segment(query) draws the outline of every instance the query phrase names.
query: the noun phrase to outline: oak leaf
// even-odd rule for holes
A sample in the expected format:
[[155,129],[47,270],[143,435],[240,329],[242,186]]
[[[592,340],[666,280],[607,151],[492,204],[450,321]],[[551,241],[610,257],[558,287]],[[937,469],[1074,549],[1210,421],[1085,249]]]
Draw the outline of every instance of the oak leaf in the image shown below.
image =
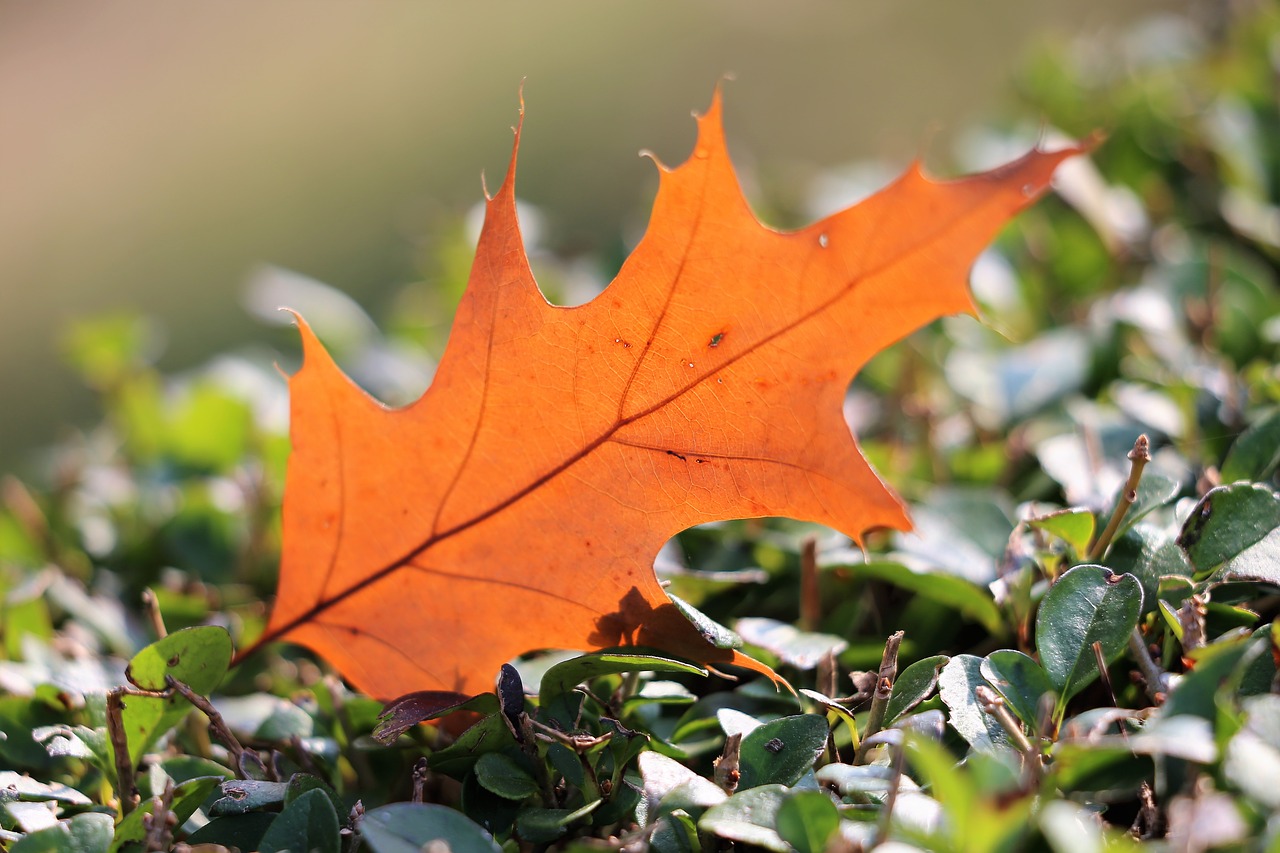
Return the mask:
[[592,302],[571,309],[548,304],[532,277],[517,222],[514,188],[520,127],[504,183],[488,203],[473,269],[434,381],[417,403],[390,411],[348,381],[301,318],[304,366],[290,379],[292,452],[287,471],[279,594],[262,642],[288,639],[317,651],[362,691],[384,699],[426,688],[474,693],[489,689],[501,664],[531,649],[644,645],[703,662],[768,668],[736,652],[711,646],[673,606],[655,578],[652,559],[670,537],[694,524],[773,514],[818,522],[858,539],[868,528],[909,528],[904,509],[864,460],[841,414],[847,385],[862,364],[881,349],[938,316],[973,310],[965,279],[973,260],[1008,218],[1043,192],[1057,163],[1082,149],[1031,153],[997,170],[955,181],[933,182],[915,164],[892,185],[858,205],[793,233],[773,232],[753,218],[726,153],[719,93],[698,125],[696,150],[678,169],[659,165],[660,183],[648,231],[610,286]]

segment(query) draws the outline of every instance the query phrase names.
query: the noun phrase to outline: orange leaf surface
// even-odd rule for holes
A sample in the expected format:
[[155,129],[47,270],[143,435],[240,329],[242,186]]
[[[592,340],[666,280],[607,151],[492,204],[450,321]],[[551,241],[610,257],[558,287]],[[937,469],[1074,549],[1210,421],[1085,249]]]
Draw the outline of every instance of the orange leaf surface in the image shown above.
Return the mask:
[[501,664],[530,649],[646,645],[700,661],[767,668],[737,653],[712,647],[672,605],[655,578],[652,560],[668,538],[694,524],[775,514],[823,523],[858,539],[870,527],[909,528],[904,509],[864,460],[841,414],[847,385],[861,365],[882,348],[941,315],[973,310],[966,283],[969,266],[1005,221],[1045,190],[1056,164],[1081,149],[1032,153],[995,171],[951,182],[928,181],[917,166],[864,203],[790,234],[761,226],[745,202],[725,149],[719,93],[699,123],[694,155],[676,169],[659,165],[660,184],[649,229],[612,284],[589,304],[567,309],[548,304],[531,275],[515,215],[515,151],[502,188],[489,201],[471,276],[435,379],[421,400],[391,411],[351,384],[301,320],[305,363],[291,379],[293,444],[284,503],[284,546],[278,598],[262,642],[284,639],[313,648],[362,690],[381,699],[423,689],[488,691]]

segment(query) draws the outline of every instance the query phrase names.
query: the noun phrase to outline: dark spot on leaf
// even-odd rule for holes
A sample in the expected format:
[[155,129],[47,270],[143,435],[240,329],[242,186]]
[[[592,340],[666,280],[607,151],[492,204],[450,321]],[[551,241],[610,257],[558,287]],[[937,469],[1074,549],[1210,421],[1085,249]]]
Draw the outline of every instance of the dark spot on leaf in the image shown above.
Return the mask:
[[1199,540],[1203,534],[1204,529],[1212,515],[1212,495],[1206,495],[1192,517],[1188,521],[1176,541],[1183,550],[1190,550]]
[[711,349],[719,346],[725,336],[726,332],[719,332],[712,336],[708,345]]
[[180,657],[177,653],[167,660],[167,667],[176,667],[180,662]]
[[675,451],[671,450],[664,451],[669,455],[679,459],[682,461],[687,461],[687,458],[683,455]]
[[778,738],[773,738],[767,742],[764,746],[765,749],[774,754],[780,753],[784,747],[784,742]]
[[235,800],[244,800],[247,796],[247,792],[245,789],[236,787],[227,787],[223,789],[225,794]]

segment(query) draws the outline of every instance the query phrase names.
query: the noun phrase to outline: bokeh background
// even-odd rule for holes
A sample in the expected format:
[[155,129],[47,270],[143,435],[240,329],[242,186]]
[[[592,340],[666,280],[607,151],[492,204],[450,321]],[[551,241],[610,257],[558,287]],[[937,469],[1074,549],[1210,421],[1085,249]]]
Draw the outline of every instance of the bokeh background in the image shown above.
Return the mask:
[[521,79],[529,107],[518,194],[540,211],[538,240],[561,258],[590,257],[604,274],[642,230],[655,182],[653,167],[635,154],[646,147],[671,164],[686,157],[695,130],[688,112],[704,107],[717,80],[730,73],[727,120],[731,147],[753,197],[772,200],[775,225],[804,213],[786,194],[810,192],[809,182],[843,163],[872,160],[899,168],[918,153],[945,171],[956,136],[972,121],[1011,110],[1020,69],[1038,44],[1116,31],[1154,14],[1187,6],[1158,0],[958,3],[947,1],[596,3],[579,0],[453,4],[418,2],[67,2],[0,2],[0,470],[30,470],[33,451],[93,412],[92,395],[65,364],[66,332],[79,319],[118,312],[151,318],[148,333],[162,368],[179,371],[223,350],[266,340],[287,348],[286,333],[265,327],[244,304],[266,263],[332,284],[380,319],[407,292],[428,292],[453,228],[481,198],[480,173],[496,185],[505,168]]

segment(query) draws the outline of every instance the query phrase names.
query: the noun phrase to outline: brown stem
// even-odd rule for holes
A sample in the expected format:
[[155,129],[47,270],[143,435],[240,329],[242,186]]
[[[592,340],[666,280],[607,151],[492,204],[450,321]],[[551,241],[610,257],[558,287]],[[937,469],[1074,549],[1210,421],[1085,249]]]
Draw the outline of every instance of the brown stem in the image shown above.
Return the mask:
[[881,730],[897,672],[897,662],[898,654],[905,632],[898,631],[888,637],[882,658],[868,719],[855,760],[855,764],[862,763],[869,748],[867,740]]
[[167,630],[160,610],[157,596],[151,588],[143,589],[142,597],[145,613],[158,640],[167,637]]
[[1136,501],[1138,488],[1144,467],[1151,459],[1148,437],[1144,434],[1139,435],[1127,457],[1131,463],[1129,474],[1120,498],[1115,507],[1108,524],[1089,550],[1087,557],[1088,562],[1096,562],[1102,558],[1129,510]]
[[122,699],[128,688],[119,687],[107,692],[106,710],[108,734],[113,751],[117,780],[117,789],[122,817],[130,814],[139,801],[136,791],[134,770],[129,751],[127,736],[124,728],[122,714],[124,706]]
[[1025,734],[1021,725],[1007,708],[1002,697],[984,684],[975,688],[975,697],[983,711],[995,717],[1008,734],[1015,747],[1023,755],[1023,764],[1029,790],[1038,786],[1042,771],[1042,759],[1040,751]]

